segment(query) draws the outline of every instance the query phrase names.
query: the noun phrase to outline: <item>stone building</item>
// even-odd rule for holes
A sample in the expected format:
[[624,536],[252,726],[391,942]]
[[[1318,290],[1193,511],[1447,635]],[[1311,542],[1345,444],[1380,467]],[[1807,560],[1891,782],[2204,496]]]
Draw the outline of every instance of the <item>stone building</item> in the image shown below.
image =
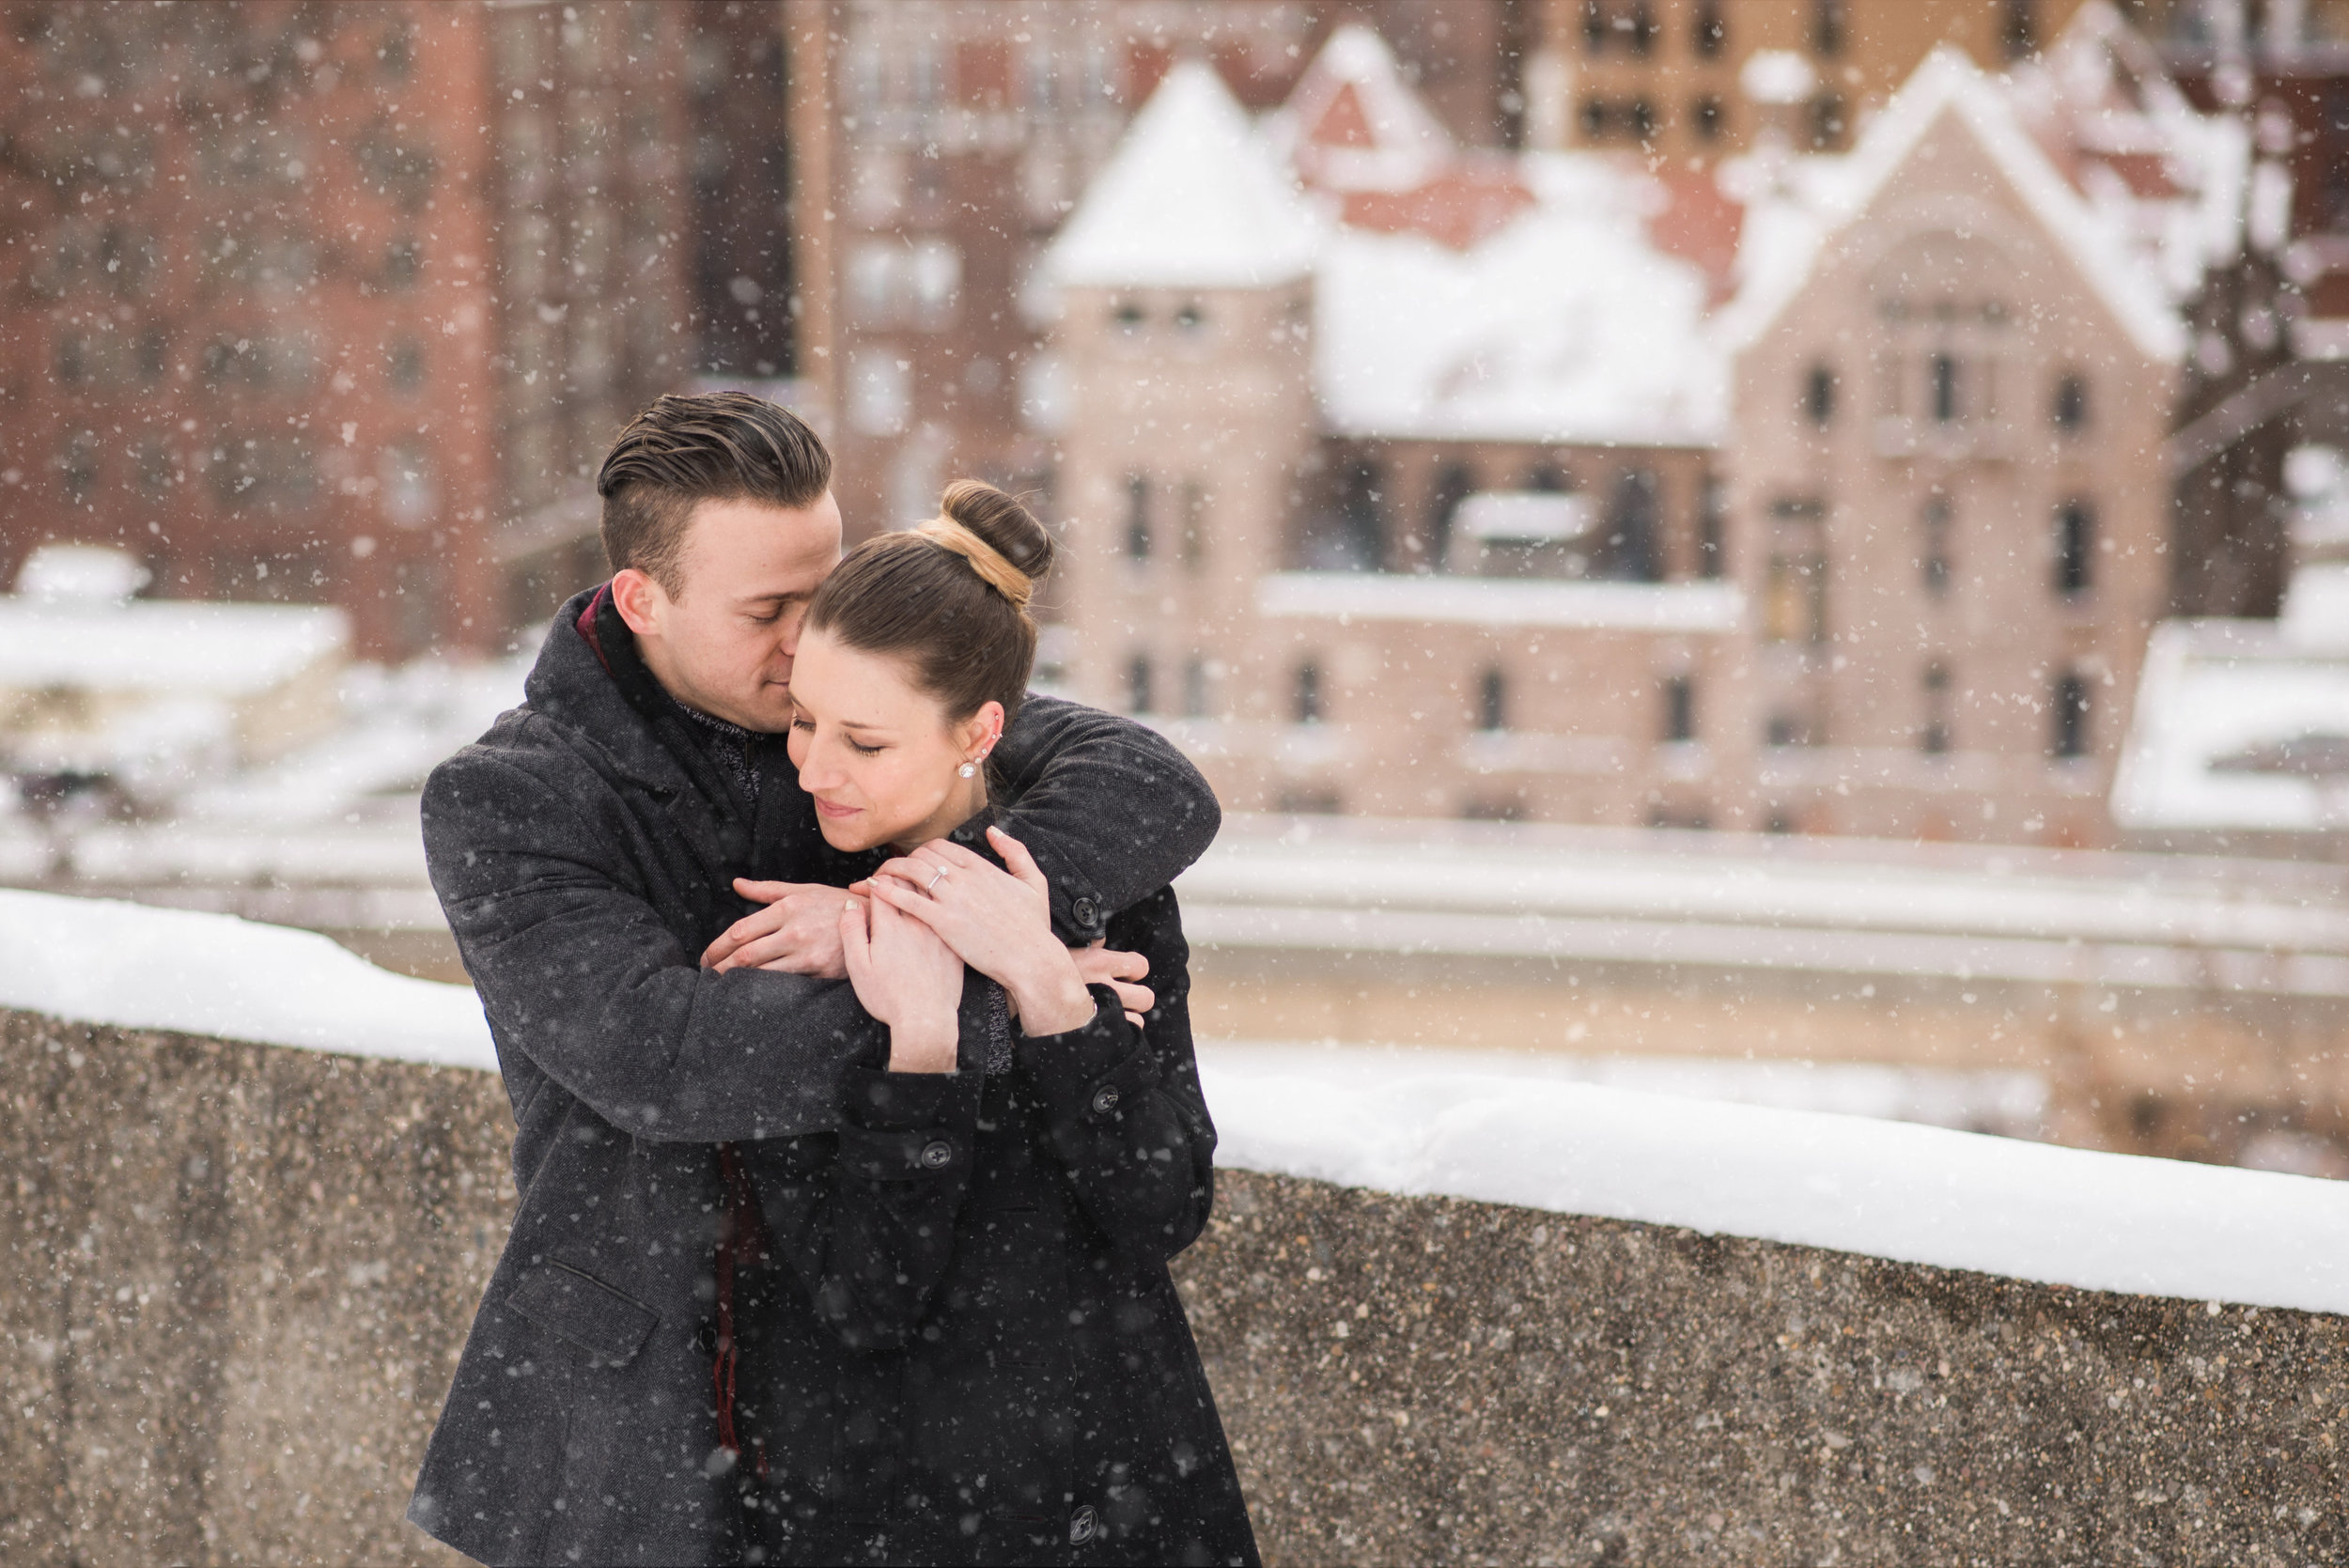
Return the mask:
[[[2169,492],[2162,467],[2187,295],[2224,248],[2242,200],[2242,163],[2173,91],[2147,99],[2095,29],[2079,28],[2041,66],[1993,81],[1952,52],[1930,57],[1846,156],[1763,152],[1688,180],[1599,152],[1491,157],[1447,146],[1367,33],[1336,36],[1281,110],[1254,126],[1204,62],[1171,75],[1061,235],[1050,258],[1075,414],[1063,439],[1070,684],[1083,697],[1162,717],[1237,807],[2100,844],[2112,836],[2104,803],[2147,634],[2168,601]],[[2155,141],[2170,175],[2140,191],[2092,132],[2122,124]]]

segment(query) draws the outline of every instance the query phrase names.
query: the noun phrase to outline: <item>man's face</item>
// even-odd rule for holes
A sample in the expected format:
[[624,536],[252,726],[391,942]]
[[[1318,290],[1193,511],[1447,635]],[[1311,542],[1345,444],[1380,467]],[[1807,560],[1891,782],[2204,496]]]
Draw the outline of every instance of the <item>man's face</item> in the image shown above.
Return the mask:
[[840,558],[842,526],[838,505],[828,491],[806,508],[791,509],[749,500],[702,501],[692,515],[678,566],[679,592],[673,596],[643,573],[629,568],[614,576],[614,596],[649,669],[670,693],[695,708],[760,733],[786,732],[794,711],[788,685],[808,600]]

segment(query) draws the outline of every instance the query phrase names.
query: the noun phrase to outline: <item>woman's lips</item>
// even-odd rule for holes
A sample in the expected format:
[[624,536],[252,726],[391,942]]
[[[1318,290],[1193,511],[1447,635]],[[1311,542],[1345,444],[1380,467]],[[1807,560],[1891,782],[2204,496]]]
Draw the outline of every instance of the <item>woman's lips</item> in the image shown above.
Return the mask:
[[837,804],[817,798],[815,802],[820,816],[830,819],[839,819],[859,815],[861,808]]

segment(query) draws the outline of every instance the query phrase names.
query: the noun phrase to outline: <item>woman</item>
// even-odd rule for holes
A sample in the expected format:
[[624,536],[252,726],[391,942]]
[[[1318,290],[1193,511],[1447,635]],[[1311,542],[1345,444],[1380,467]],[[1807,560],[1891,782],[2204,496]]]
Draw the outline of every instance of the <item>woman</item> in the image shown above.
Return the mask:
[[988,822],[988,756],[1025,691],[1036,640],[1026,600],[1053,555],[1049,536],[1015,500],[968,481],[947,490],[940,520],[852,550],[815,597],[794,666],[791,757],[835,848],[899,852],[878,868],[842,916],[849,975],[865,1008],[887,1031],[886,1052],[848,1075],[838,1132],[767,1144],[744,1162],[764,1224],[726,1293],[740,1337],[727,1436],[739,1442],[752,1560],[769,1562],[1254,1562],[1254,1545],[1221,1424],[1166,1265],[1206,1223],[1214,1133],[1197,1084],[1187,1015],[1187,955],[1171,890],[1112,919],[1109,944],[1145,955],[1154,1005],[1137,1023],[1109,988],[1089,989],[1050,927],[1044,879],[1020,846]]

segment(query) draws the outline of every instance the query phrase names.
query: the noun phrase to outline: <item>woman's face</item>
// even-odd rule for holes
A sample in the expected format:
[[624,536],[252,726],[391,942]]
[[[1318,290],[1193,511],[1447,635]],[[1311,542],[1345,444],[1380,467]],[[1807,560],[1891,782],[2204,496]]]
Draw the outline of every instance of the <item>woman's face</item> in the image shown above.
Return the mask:
[[927,841],[957,827],[984,803],[983,779],[960,777],[959,766],[983,756],[1002,729],[1003,706],[991,701],[961,723],[950,722],[940,701],[916,688],[905,664],[894,658],[845,646],[825,631],[810,631],[799,644],[790,685],[796,711],[787,740],[788,753],[816,806],[823,837],[834,847],[849,851]]

